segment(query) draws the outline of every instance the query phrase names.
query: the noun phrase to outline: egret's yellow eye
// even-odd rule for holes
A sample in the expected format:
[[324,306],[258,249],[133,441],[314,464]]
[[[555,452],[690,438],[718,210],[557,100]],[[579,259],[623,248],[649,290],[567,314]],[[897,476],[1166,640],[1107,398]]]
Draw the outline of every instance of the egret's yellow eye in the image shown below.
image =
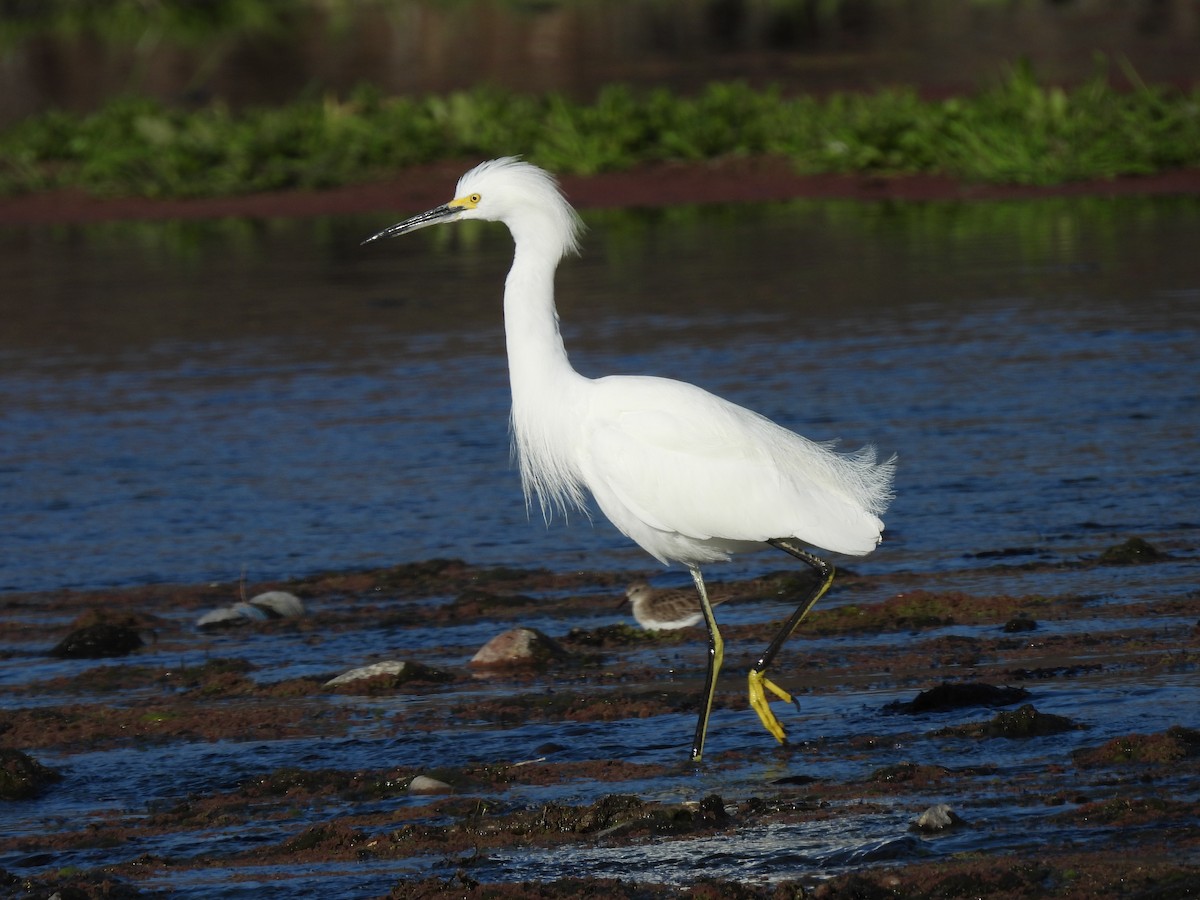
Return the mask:
[[473,204],[478,204],[481,199],[481,195],[477,193],[473,193],[467,198]]

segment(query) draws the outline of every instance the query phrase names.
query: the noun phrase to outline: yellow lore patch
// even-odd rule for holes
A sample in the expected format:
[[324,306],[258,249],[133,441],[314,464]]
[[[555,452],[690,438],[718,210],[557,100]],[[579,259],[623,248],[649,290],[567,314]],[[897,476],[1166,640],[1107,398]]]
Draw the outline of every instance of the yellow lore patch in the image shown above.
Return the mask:
[[477,193],[473,193],[468,196],[452,200],[447,205],[453,208],[459,208],[472,209],[476,208],[482,197]]

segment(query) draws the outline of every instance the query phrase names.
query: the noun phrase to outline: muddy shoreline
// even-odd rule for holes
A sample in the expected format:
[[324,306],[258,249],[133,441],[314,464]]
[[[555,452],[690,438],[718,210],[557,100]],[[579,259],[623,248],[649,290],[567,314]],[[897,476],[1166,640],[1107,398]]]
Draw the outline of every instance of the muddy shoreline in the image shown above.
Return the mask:
[[[592,176],[566,176],[561,179],[567,195],[579,209],[654,206],[695,203],[753,203],[805,198],[877,201],[1019,200],[1058,196],[1200,195],[1200,169],[1184,169],[1143,176],[1045,186],[970,184],[939,176],[799,175],[783,159],[746,158],[697,163],[666,163]],[[460,175],[478,160],[451,160],[407,169],[388,182],[361,184],[323,191],[293,191],[242,196],[177,200],[95,197],[69,190],[0,198],[0,226],[81,224],[120,220],[301,217],[423,210],[442,203]]]

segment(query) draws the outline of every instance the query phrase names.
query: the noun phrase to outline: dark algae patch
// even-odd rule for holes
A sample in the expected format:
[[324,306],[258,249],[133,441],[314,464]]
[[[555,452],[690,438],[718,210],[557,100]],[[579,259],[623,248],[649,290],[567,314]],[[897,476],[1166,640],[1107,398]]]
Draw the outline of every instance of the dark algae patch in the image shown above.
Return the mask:
[[994,737],[1015,738],[1033,737],[1056,734],[1082,727],[1066,717],[1039,712],[1032,704],[1025,704],[1015,711],[998,713],[993,719],[983,722],[955,726],[939,731],[939,734],[986,738]]
[[45,766],[21,751],[0,747],[0,801],[26,800],[33,799],[45,790],[48,786],[61,780],[61,774]]
[[1028,610],[1046,608],[1052,605],[1052,598],[1037,596],[1014,597],[1000,596],[979,596],[956,591],[946,592],[915,590],[897,594],[880,603],[869,605],[850,604],[831,609],[817,609],[810,615],[811,629],[817,633],[827,633],[886,630],[924,630],[959,624],[973,624],[1012,621],[1013,617],[1025,614]]
[[1200,758],[1200,731],[1180,726],[1175,726],[1164,732],[1155,734],[1132,734],[1110,740],[1100,747],[1078,750],[1073,755],[1074,764],[1081,767],[1122,766],[1131,764],[1164,765]]
[[74,658],[91,659],[124,656],[140,648],[144,645],[140,635],[135,629],[123,624],[97,623],[74,631],[65,638],[50,651],[50,655],[62,658]]
[[1098,897],[1180,898],[1195,896],[1200,889],[1200,868],[1167,857],[1142,859],[1132,865],[1121,860],[1099,861],[1080,855],[1038,854],[1032,859],[1009,857],[986,860],[964,860],[916,864],[902,869],[884,868],[871,872],[835,877],[814,890],[809,896],[831,900],[881,900],[901,897],[916,900],[981,897],[1008,900],[1031,897],[1093,898]]

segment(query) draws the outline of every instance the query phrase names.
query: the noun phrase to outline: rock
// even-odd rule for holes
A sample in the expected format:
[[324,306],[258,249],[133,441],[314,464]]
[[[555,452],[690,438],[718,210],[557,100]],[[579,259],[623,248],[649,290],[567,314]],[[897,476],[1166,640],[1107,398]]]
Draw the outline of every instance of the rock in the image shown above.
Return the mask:
[[196,623],[196,627],[203,630],[212,630],[243,625],[249,621],[241,611],[232,607],[223,607],[204,614]]
[[452,793],[452,788],[449,784],[434,778],[423,775],[416,775],[410,782],[408,788],[409,792],[415,794],[443,794]]
[[100,622],[78,629],[71,633],[50,651],[50,655],[61,658],[82,659],[92,659],[124,656],[144,645],[138,630],[128,625]]
[[255,604],[240,602],[233,605],[230,609],[245,620],[263,622],[279,616],[274,616],[267,610]]
[[201,617],[196,624],[198,628],[206,630],[241,626],[253,622],[264,622],[274,618],[268,612],[258,606],[247,603],[238,603],[229,607],[225,607],[210,612]]
[[980,683],[959,683],[945,682],[936,687],[919,693],[911,702],[896,701],[885,705],[884,711],[890,713],[919,714],[957,708],[976,706],[992,707],[1009,705],[1028,698],[1029,692],[1021,688],[996,686]]
[[470,665],[477,667],[533,667],[544,666],[555,660],[566,658],[568,654],[553,640],[538,630],[519,627],[504,632],[487,642],[470,661]]
[[927,832],[939,832],[966,825],[965,821],[955,813],[948,804],[937,804],[930,807],[920,814],[911,826],[912,830]]
[[417,662],[401,660],[390,660],[352,669],[326,682],[324,687],[337,687],[368,679],[389,679],[389,687],[395,687],[410,681],[445,682],[455,680],[453,675]]
[[257,595],[248,602],[253,606],[264,611],[269,618],[296,618],[305,615],[306,610],[301,600],[293,594],[283,591],[269,591]]
[[1099,559],[1100,563],[1106,565],[1131,565],[1154,562],[1168,557],[1168,555],[1159,550],[1141,538],[1134,537],[1129,539],[1122,544],[1105,549]]
[[213,630],[241,626],[251,622],[262,622],[283,618],[296,618],[305,615],[305,609],[301,600],[293,594],[282,591],[269,591],[257,595],[248,602],[241,602],[209,612],[197,620],[196,627],[205,630]]
[[1038,626],[1036,621],[1030,617],[1023,614],[1019,614],[1006,623],[1003,630],[1007,633],[1016,633],[1027,632],[1036,630]]
[[48,784],[59,781],[62,777],[59,773],[44,766],[24,753],[14,749],[0,748],[0,800],[20,800],[31,799],[39,795]]
[[352,669],[324,683],[325,688],[342,685],[358,680],[384,675],[392,675],[397,676],[402,674],[408,666],[407,661],[387,661]]

